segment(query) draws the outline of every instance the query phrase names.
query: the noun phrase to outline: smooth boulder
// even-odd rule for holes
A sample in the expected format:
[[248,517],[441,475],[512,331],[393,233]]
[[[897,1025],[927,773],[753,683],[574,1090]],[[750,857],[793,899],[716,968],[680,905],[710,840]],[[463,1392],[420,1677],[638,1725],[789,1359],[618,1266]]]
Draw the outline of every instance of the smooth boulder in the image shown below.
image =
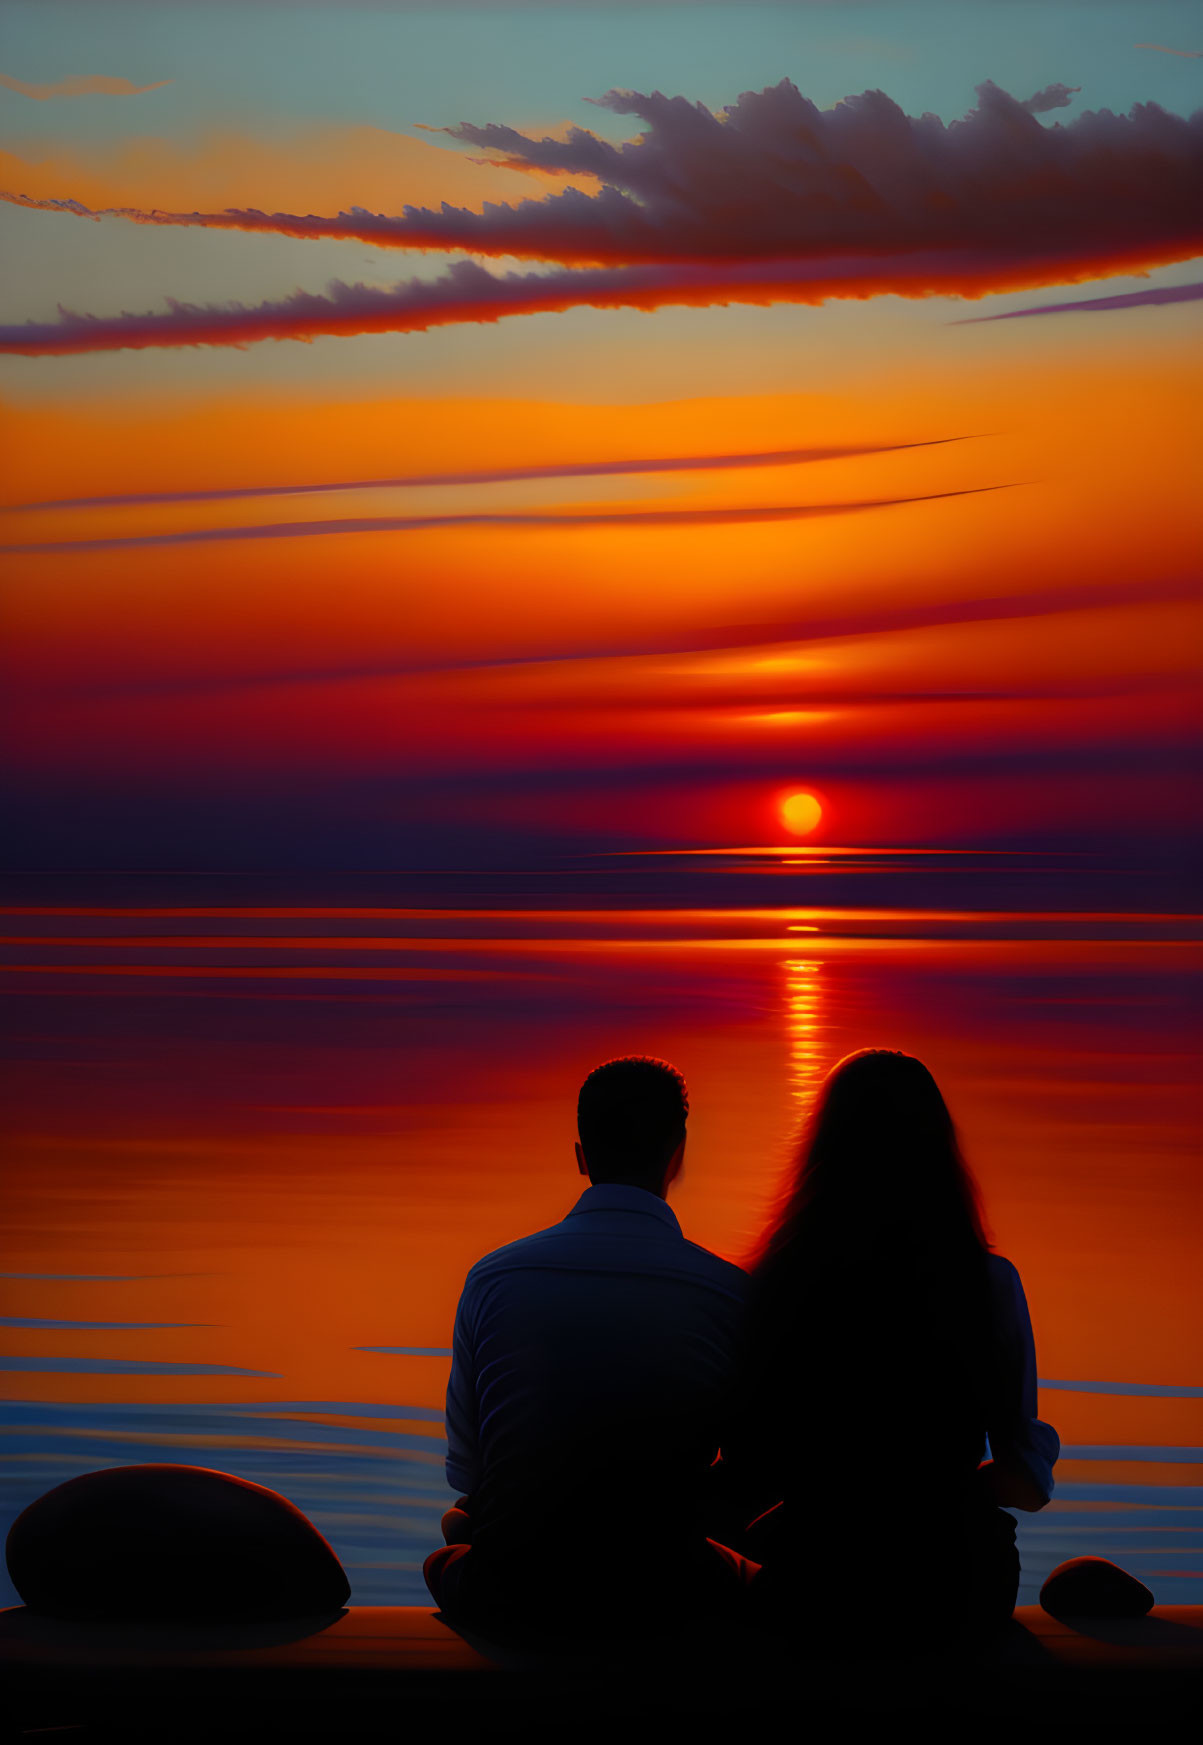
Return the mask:
[[1154,1595],[1142,1582],[1105,1558],[1085,1556],[1063,1562],[1052,1571],[1041,1588],[1040,1603],[1045,1611],[1058,1618],[1072,1617],[1132,1618],[1145,1616],[1154,1604]]
[[350,1596],[349,1582],[333,1550],[301,1512],[278,1492],[228,1474],[196,1466],[149,1464],[100,1470],[71,1479],[40,1497],[15,1520],[5,1545],[9,1575],[28,1608],[52,1617],[161,1620],[299,1617],[339,1610]]

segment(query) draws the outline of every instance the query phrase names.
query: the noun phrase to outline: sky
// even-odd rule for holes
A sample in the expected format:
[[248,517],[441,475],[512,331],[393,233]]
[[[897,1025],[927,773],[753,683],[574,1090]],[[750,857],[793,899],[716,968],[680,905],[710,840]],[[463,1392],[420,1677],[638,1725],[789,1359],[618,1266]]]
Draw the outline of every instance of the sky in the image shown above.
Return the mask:
[[856,845],[1077,848],[1183,856],[1199,814],[1199,340],[1203,241],[1203,18],[1193,4],[1002,0],[750,5],[71,4],[0,6],[0,397],[7,434],[0,517],[8,866],[236,871],[512,864],[585,853],[795,841]]

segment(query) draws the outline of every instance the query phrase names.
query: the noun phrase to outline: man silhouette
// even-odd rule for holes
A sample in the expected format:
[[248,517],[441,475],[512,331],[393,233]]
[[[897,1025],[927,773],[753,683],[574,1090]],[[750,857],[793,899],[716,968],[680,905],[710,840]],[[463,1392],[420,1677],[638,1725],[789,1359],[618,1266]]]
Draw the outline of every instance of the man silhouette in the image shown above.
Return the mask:
[[470,1268],[457,1311],[446,1409],[448,1481],[465,1495],[443,1519],[445,1545],[427,1558],[424,1573],[432,1595],[449,1618],[486,1627],[513,1621],[549,1629],[622,1629],[638,1611],[637,1627],[646,1629],[648,1605],[674,1618],[737,1599],[757,1567],[705,1537],[703,1497],[747,1283],[743,1271],[685,1239],[664,1195],[682,1167],[688,1099],[681,1074],[660,1060],[623,1057],[590,1073],[579,1095],[577,1162],[591,1183],[562,1223],[500,1249]]

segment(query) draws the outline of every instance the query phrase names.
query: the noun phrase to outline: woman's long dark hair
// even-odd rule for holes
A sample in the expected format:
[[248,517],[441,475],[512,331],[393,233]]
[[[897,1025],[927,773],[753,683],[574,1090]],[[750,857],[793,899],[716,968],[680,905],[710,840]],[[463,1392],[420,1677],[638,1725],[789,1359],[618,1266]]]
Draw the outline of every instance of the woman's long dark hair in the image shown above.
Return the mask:
[[833,1414],[855,1433],[868,1421],[905,1431],[898,1419],[925,1414],[932,1429],[941,1424],[970,1440],[983,1428],[991,1344],[985,1255],[990,1251],[976,1186],[963,1157],[949,1110],[924,1063],[901,1052],[869,1048],[845,1057],[828,1075],[800,1139],[785,1191],[751,1259],[752,1282],[745,1379],[760,1397],[760,1407],[791,1418],[786,1437],[807,1434],[801,1417]]

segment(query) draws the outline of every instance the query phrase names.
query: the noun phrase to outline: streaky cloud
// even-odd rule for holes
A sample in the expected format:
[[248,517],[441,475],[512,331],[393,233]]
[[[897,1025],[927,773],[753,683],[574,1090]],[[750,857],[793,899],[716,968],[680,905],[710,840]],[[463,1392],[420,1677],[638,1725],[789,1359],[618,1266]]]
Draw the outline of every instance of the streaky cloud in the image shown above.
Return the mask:
[[1117,1460],[1174,1464],[1195,1464],[1203,1462],[1203,1447],[1175,1444],[1063,1444],[1059,1454],[1059,1460],[1111,1461]]
[[[392,1355],[448,1358],[453,1355],[451,1348],[419,1347],[357,1347],[356,1350],[369,1353]],[[441,1419],[443,1414],[428,1410],[421,1415],[425,1417]],[[405,1408],[384,1408],[390,1411],[395,1411],[398,1416],[403,1415]]]
[[1187,51],[1153,43],[1136,43],[1135,47],[1149,50],[1181,58],[1203,58],[1203,51]]
[[1081,1380],[1052,1380],[1041,1377],[1038,1384],[1042,1388],[1055,1390],[1140,1397],[1189,1398],[1203,1398],[1203,1386]]
[[114,1275],[0,1271],[0,1278],[40,1281],[85,1282],[139,1282],[144,1280],[168,1278],[188,1278],[221,1276],[213,1272],[193,1272]]
[[[386,288],[332,281],[325,295],[303,291],[251,306],[238,303],[196,305],[168,298],[166,311],[99,317],[59,308],[58,320],[0,326],[0,355],[65,356],[126,349],[245,346],[267,340],[310,341],[319,337],[418,332],[461,323],[492,323],[511,316],[559,313],[574,308],[654,310],[660,308],[792,303],[817,306],[833,298],[863,299],[885,293],[914,298],[937,296],[978,297],[1004,290],[1026,290],[1074,274],[1050,258],[1000,260],[996,249],[976,255],[916,254],[902,260],[856,256],[816,262],[753,261],[717,266],[690,265],[581,268],[497,275],[470,260],[455,261],[435,280],[411,279]],[[1140,270],[1150,263],[1141,257],[1123,263],[1101,257],[1078,276]]]
[[91,95],[136,95],[163,88],[175,81],[165,80],[139,87],[127,78],[99,75],[78,75],[68,77],[53,83],[33,84],[0,73],[0,86],[37,101],[44,101],[52,98]]
[[97,1358],[0,1355],[0,1372],[81,1374],[208,1375],[231,1375],[278,1379],[277,1372],[264,1372],[224,1364],[182,1363],[148,1360]]
[[0,1316],[0,1327],[28,1330],[102,1330],[109,1331],[168,1330],[214,1327],[213,1323],[150,1323],[54,1319],[14,1316]]
[[970,440],[972,436],[964,435],[900,443],[836,445],[777,450],[667,457],[634,457],[610,460],[504,467],[359,480],[344,480],[51,499],[0,505],[0,514],[53,510],[256,499],[277,496],[534,481],[548,479],[770,468],[891,453]]
[[[959,713],[968,705],[993,704],[1045,705],[1053,703],[1164,697],[1167,691],[1161,679],[1118,675],[1067,680],[1034,688],[1020,684],[956,684],[923,688],[886,689],[875,685],[814,689],[800,702],[795,685],[786,682],[776,688],[730,682],[720,696],[711,684],[675,686],[672,697],[663,692],[639,697],[637,705],[642,715],[676,716],[682,708],[700,708],[714,716],[781,713],[822,718],[831,711],[870,712],[934,707]],[[575,706],[597,717],[623,714],[633,706],[629,696],[583,694],[574,697]],[[527,701],[527,710],[552,714],[564,709],[564,696],[547,696]]]
[[[1196,781],[1203,772],[1197,731],[1173,728],[1133,741],[1125,725],[1123,704],[1108,699],[1097,738],[1077,742],[1046,736],[1032,717],[1022,737],[1013,719],[999,715],[997,738],[965,738],[942,719],[914,732],[890,732],[885,725],[869,741],[859,736],[847,741],[827,734],[806,747],[806,767],[809,779],[843,777],[920,779],[952,774],[984,779],[1003,773],[1045,780],[1052,774],[1088,773],[1104,781],[1132,775],[1162,779],[1172,774]],[[650,756],[646,763],[636,762],[621,746],[607,754],[604,743],[596,760],[583,765],[578,757],[549,739],[548,759],[535,770],[497,763],[485,776],[491,795],[576,792],[619,785],[633,794],[670,788],[677,783],[702,784],[735,776],[798,780],[798,742],[785,739],[758,749],[742,744],[723,748],[716,742],[699,742],[696,748]],[[484,791],[480,769],[428,772],[416,779],[411,792],[445,791],[458,784],[468,791]],[[142,974],[142,968],[108,965],[95,973],[119,975]],[[238,970],[223,969],[216,974],[234,976]],[[178,970],[182,976],[199,974],[196,970]]]
[[[331,1415],[408,1419],[442,1424],[445,1420],[445,1410],[404,1404],[384,1404],[372,1402],[304,1400],[293,1401],[231,1402],[224,1409],[233,1414],[253,1413],[258,1414],[296,1413],[304,1416]],[[410,1354],[451,1357],[451,1348],[415,1348]],[[191,1409],[201,1411],[212,1408],[197,1405]],[[391,1350],[395,1348],[365,1348],[359,1350]]]
[[680,656],[807,643],[977,623],[1043,617],[1102,608],[1175,603],[1203,599],[1203,587],[1194,577],[1104,583],[964,599],[928,601],[770,621],[703,625],[629,641],[603,640],[550,651],[529,649],[506,655],[434,655],[422,660],[354,662],[259,671],[249,674],[157,677],[134,684],[97,679],[86,687],[87,694],[173,694],[239,690],[245,687],[307,685],[599,662]]
[[1149,288],[1135,292],[1049,304],[961,319],[948,325],[964,325],[1056,314],[1120,311],[1135,308],[1165,306],[1203,299],[1203,281],[1196,281],[1185,285]]
[[0,546],[4,555],[75,552],[351,534],[416,532],[454,527],[537,528],[547,529],[613,526],[669,527],[735,525],[811,519],[942,500],[1013,488],[1010,482],[902,497],[799,505],[754,505],[712,509],[590,510],[555,512],[490,512],[390,517],[365,517],[193,529],[154,535],[130,535]]

